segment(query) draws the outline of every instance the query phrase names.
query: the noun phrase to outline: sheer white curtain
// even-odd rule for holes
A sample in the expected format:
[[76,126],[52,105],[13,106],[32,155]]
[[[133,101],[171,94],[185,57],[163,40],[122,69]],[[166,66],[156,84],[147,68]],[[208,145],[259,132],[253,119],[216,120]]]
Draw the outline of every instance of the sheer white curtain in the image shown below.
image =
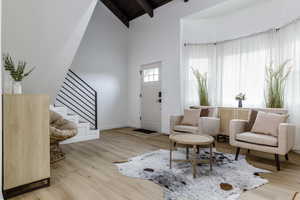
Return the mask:
[[217,44],[218,45],[198,45],[186,46],[184,53],[185,60],[184,64],[185,68],[185,100],[184,105],[187,107],[191,105],[199,105],[197,93],[197,84],[191,70],[193,68],[198,68],[202,72],[208,72],[208,86],[209,98],[212,105],[235,106],[237,103],[234,96],[241,92],[246,93],[246,97],[245,106],[250,107],[261,107],[264,103],[264,89],[263,91],[264,82],[265,66],[270,63],[271,50],[271,46],[270,46],[272,38],[270,34],[267,33],[256,36]]
[[276,52],[277,58],[273,58],[276,62],[281,63],[287,60],[287,59],[291,59],[292,65],[292,70],[287,82],[286,88],[285,103],[286,108],[288,108],[290,117],[289,116],[289,120],[293,123],[297,125],[296,143],[296,147],[299,151],[300,147],[300,22],[298,21],[281,29],[274,37],[275,42],[274,43],[274,51]]
[[245,107],[260,107],[265,106],[264,92],[265,84],[265,67],[269,65],[273,62],[278,65],[290,59],[293,66],[292,71],[287,82],[286,95],[286,104],[290,109],[294,105],[300,108],[300,78],[300,22],[298,21],[283,28],[278,31],[271,31],[246,38],[238,39],[226,42],[217,43],[216,45],[198,45],[186,46],[184,51],[185,61],[184,63],[185,67],[185,104],[186,106],[199,104],[197,94],[197,88],[196,81],[192,73],[192,68],[198,68],[202,72],[208,72],[208,87],[211,103],[226,106],[236,106],[235,96],[241,92],[246,94]]
[[264,104],[264,86],[265,66],[269,64],[270,60],[271,52],[270,46],[271,42],[270,34],[263,34],[251,37],[218,44],[217,49],[218,67],[222,69],[221,90],[221,104],[225,106],[236,106],[237,103],[235,99],[236,95],[241,92],[246,94],[246,100],[244,103],[246,107],[262,107]]
[[[198,96],[197,83],[192,71],[192,69],[198,69],[202,73],[208,73],[208,90],[211,91],[215,88],[216,76],[216,63],[215,65],[216,59],[216,50],[215,45],[200,45],[202,46],[194,45],[185,48],[184,55],[185,58],[184,63],[184,78],[185,82],[184,87],[184,104],[186,108],[193,105],[199,105],[199,100]],[[214,101],[214,97],[209,93],[210,102]]]

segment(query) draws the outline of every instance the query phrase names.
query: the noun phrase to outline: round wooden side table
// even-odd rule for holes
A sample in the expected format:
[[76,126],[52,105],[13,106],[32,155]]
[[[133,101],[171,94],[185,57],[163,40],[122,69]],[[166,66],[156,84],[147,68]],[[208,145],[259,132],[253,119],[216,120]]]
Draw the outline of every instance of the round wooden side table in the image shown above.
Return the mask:
[[[212,154],[212,149],[214,141],[214,139],[212,136],[206,135],[183,134],[178,135],[174,135],[170,135],[169,137],[170,141],[170,170],[172,167],[172,161],[181,162],[191,162],[193,170],[193,177],[196,178],[196,167],[198,163],[204,163],[202,162],[207,160],[201,160],[197,159],[197,148],[205,146],[209,146],[210,150],[210,156],[209,161],[210,165],[210,169],[212,172],[212,165],[213,161]],[[180,144],[186,146],[187,151],[186,154],[186,160],[173,160],[172,158],[172,154],[174,146],[174,144]],[[192,159],[189,159],[189,147],[193,147],[193,155]]]

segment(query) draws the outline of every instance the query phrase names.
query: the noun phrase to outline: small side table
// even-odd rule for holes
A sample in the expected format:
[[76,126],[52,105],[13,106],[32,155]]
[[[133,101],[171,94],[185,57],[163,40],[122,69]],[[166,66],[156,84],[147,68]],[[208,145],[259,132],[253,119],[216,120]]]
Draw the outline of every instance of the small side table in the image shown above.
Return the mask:
[[[172,158],[172,154],[175,142],[177,144],[181,144],[185,146],[186,146],[187,152],[186,160],[175,160],[173,161],[182,162],[191,162],[193,170],[193,177],[196,178],[196,167],[198,163],[203,163],[203,160],[201,160],[197,159],[197,149],[200,147],[205,146],[209,146],[210,150],[210,156],[209,161],[210,165],[210,169],[212,172],[212,165],[213,161],[212,156],[212,149],[214,141],[214,137],[207,135],[201,135],[185,134],[182,134],[178,135],[173,135],[169,136],[170,142],[170,170],[172,167],[172,163],[173,159]],[[193,155],[192,159],[189,159],[188,152],[189,147],[193,147]]]

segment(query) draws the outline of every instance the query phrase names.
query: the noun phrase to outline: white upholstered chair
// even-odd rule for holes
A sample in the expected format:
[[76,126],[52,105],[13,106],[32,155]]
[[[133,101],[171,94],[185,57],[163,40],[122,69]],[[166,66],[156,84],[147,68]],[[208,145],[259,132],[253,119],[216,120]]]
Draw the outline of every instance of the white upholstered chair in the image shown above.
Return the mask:
[[[277,170],[280,170],[280,166],[279,155],[284,155],[288,161],[288,155],[289,151],[293,148],[294,144],[295,136],[295,131],[296,127],[294,125],[287,123],[281,123],[278,128],[278,136],[267,135],[263,134],[259,134],[252,132],[250,132],[251,128],[250,121],[248,120],[231,120],[230,125],[230,145],[237,147],[236,154],[236,160],[237,160],[241,148],[275,154],[275,158],[276,162]],[[260,111],[279,114],[288,114],[287,110],[281,109],[254,109],[253,113],[254,112]]]
[[205,134],[213,136],[217,136],[219,133],[220,123],[220,119],[216,116],[218,116],[218,108],[216,107],[205,106],[201,106],[198,108],[205,112],[205,117],[201,117],[199,116],[198,126],[192,126],[182,125],[181,122],[183,119],[183,115],[175,116],[171,116],[170,119],[170,134],[190,133],[191,134]]

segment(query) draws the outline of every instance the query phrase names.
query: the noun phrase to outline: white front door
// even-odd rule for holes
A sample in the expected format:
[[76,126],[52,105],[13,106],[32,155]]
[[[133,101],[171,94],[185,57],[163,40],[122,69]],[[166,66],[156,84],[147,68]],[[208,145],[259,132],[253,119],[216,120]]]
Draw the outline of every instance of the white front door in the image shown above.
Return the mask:
[[162,99],[161,86],[161,75],[160,77],[161,62],[160,62],[150,64],[141,66],[141,128],[158,132],[161,132],[161,103]]

